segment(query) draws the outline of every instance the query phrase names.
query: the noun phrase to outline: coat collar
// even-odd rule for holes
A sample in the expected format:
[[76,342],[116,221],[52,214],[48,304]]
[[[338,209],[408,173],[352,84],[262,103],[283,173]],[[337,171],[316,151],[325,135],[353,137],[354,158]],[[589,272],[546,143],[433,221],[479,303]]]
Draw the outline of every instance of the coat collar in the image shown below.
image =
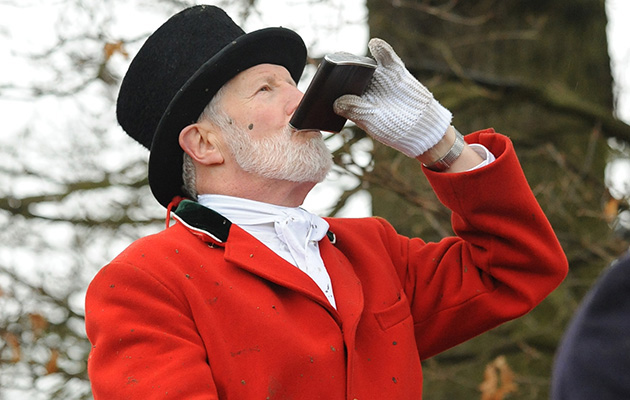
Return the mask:
[[[203,206],[194,201],[184,199],[177,204],[174,213],[178,220],[193,229],[203,231],[211,236],[212,238],[221,243],[227,241],[232,223],[222,215],[213,210]],[[336,237],[333,232],[329,231],[325,234],[333,245],[336,241]]]
[[174,212],[175,216],[178,220],[194,230],[202,231],[208,234],[215,240],[221,243],[227,242],[232,222],[220,214],[191,200],[182,200],[177,206]]

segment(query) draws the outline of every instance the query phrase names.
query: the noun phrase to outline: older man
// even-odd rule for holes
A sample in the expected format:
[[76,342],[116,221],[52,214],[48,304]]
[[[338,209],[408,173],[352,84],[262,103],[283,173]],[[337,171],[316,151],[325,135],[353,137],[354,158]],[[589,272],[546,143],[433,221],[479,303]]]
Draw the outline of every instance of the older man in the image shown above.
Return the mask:
[[421,361],[500,324],[528,312],[561,282],[568,268],[561,247],[530,190],[508,139],[488,129],[463,137],[450,125],[451,115],[408,71],[388,44],[375,38],[369,48],[378,66],[364,96],[342,96],[335,104],[336,113],[349,118],[374,138],[418,160],[442,203],[453,211],[453,227],[457,235],[432,244],[398,235],[392,226],[380,218],[348,219],[320,218],[299,207],[312,187],[324,178],[332,162],[319,131],[294,131],[288,123],[302,96],[296,86],[305,64],[306,49],[298,34],[284,28],[269,28],[245,34],[220,8],[197,5],[174,16],[152,34],[132,62],[121,87],[117,109],[119,121],[128,134],[150,149],[149,182],[154,195],[177,222],[160,233],[138,240],[98,273],[88,289],[86,304],[87,333],[93,345],[88,365],[95,399],[344,399],[419,399],[422,392]]

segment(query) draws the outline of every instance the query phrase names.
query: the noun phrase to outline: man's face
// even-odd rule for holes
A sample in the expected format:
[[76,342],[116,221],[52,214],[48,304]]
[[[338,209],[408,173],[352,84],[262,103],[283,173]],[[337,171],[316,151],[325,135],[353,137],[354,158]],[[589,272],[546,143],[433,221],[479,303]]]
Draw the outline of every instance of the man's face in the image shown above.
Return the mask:
[[231,121],[223,127],[225,141],[239,166],[247,172],[273,179],[301,182],[318,182],[324,179],[332,164],[332,158],[319,131],[295,131],[288,124],[290,119],[303,95],[297,88],[289,73],[284,67],[268,64],[261,64],[242,72],[226,84],[226,90],[220,104],[222,110]]

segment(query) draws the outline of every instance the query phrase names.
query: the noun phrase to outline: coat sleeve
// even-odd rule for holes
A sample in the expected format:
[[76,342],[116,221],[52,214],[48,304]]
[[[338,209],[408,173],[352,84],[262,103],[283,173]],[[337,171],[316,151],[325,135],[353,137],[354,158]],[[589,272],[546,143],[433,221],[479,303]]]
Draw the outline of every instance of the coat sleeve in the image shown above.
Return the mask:
[[441,202],[452,211],[452,226],[456,236],[444,239],[438,243],[426,244],[417,239],[401,239],[404,267],[401,277],[411,305],[419,351],[423,359],[434,355],[509,320],[529,312],[562,282],[568,270],[567,260],[552,228],[530,189],[508,138],[490,130],[468,135],[466,141],[484,144],[498,159],[490,165],[477,170],[455,174],[435,173],[426,169],[425,173]]
[[87,365],[95,400],[180,398],[199,400],[218,399],[203,344],[193,322],[189,308],[181,300],[181,295],[174,293],[155,277],[134,265],[115,261],[100,271],[89,286],[86,297],[86,330],[93,347]]

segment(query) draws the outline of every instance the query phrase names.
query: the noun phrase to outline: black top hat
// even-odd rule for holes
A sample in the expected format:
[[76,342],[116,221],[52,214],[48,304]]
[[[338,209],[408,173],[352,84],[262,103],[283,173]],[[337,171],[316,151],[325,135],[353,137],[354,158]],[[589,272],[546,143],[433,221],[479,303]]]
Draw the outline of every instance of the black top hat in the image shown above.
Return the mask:
[[175,196],[184,196],[182,174],[183,151],[178,142],[179,133],[185,126],[196,122],[205,107],[220,88],[238,73],[258,64],[268,63],[285,66],[296,83],[302,74],[306,60],[306,47],[300,36],[291,30],[283,28],[270,28],[258,30],[247,34],[221,9],[213,6],[202,5],[186,9],[173,16],[149,37],[131,63],[122,83],[117,102],[117,117],[120,124],[128,134],[150,150],[149,167],[149,183],[154,196],[162,205],[167,206]]

